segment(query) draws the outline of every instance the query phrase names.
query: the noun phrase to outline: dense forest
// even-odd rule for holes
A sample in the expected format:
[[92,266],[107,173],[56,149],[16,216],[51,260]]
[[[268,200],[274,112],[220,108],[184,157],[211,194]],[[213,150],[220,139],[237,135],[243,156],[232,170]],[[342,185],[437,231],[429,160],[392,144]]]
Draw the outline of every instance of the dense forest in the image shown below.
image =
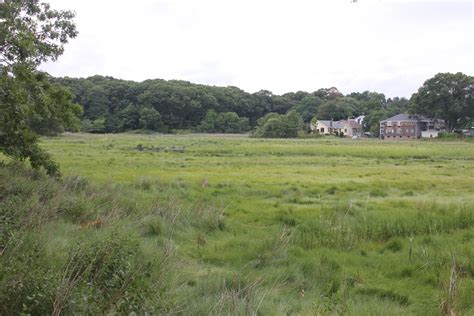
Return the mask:
[[313,92],[299,91],[278,95],[266,90],[261,90],[255,93],[248,93],[236,87],[221,87],[196,84],[184,81],[155,79],[141,82],[128,81],[102,76],[94,76],[87,78],[52,78],[53,82],[58,83],[69,88],[74,96],[74,102],[83,106],[82,131],[101,133],[120,132],[140,129],[163,132],[173,132],[177,130],[188,130],[200,132],[235,133],[246,132],[254,128],[263,117],[269,113],[284,114],[294,111],[299,114],[303,126],[307,126],[313,118],[338,120],[365,114],[366,130],[377,134],[379,119],[408,110],[409,100],[402,98],[386,98],[384,94],[374,92],[352,93],[344,96],[336,88],[320,89]]

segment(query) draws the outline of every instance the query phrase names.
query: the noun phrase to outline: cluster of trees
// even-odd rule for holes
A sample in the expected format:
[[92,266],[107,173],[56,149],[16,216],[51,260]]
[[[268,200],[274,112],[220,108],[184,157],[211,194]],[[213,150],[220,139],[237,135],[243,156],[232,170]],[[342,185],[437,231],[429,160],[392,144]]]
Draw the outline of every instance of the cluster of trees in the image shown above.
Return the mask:
[[[180,129],[189,129],[222,132],[222,124],[217,122],[215,127],[209,126],[209,120],[236,122],[236,115],[239,119],[238,128],[234,127],[230,128],[231,131],[244,131],[248,129],[243,119],[247,119],[250,127],[255,126],[258,119],[270,112],[285,113],[295,104],[291,101],[266,91],[262,91],[252,94],[235,87],[219,87],[194,84],[188,82],[175,80],[166,81],[160,79],[137,82],[115,79],[111,77],[93,76],[93,77],[77,79],[71,78],[52,78],[53,81],[71,89],[75,96],[74,101],[82,105],[84,109],[84,119],[94,124],[96,128],[101,126],[103,132],[121,132],[128,129],[145,128],[137,124],[127,124],[127,115],[132,113],[135,118],[145,108],[157,110],[163,124],[157,124],[152,130],[167,132]],[[216,112],[219,117],[214,117]],[[139,120],[135,119],[135,123]]]
[[429,79],[419,88],[417,93],[413,94],[411,100],[413,113],[423,114],[430,117],[437,118],[445,120],[450,131],[460,128],[470,128],[474,127],[474,77],[459,73],[437,73],[434,77]]
[[303,124],[298,125],[304,130],[314,118],[339,120],[364,115],[364,129],[377,137],[379,130],[379,121],[399,113],[415,113],[446,120],[451,130],[470,125],[473,120],[473,77],[461,73],[453,74],[446,73],[437,75],[427,81],[411,99],[401,98],[386,98],[384,94],[375,92],[356,92],[344,95],[335,88],[321,89],[311,92],[300,91],[277,95],[264,89],[255,93],[248,93],[236,87],[223,87],[209,86],[174,80],[167,81],[158,79],[139,82],[121,80],[110,77],[96,76],[85,78],[50,78],[53,82],[69,88],[75,96],[73,101],[84,107],[83,130],[91,132],[123,132],[128,130],[145,129],[162,132],[184,129],[214,133],[236,133],[245,132],[257,128],[256,135],[261,135],[262,128],[261,119],[272,113],[270,124],[276,124],[275,120],[278,116],[293,112],[298,114]]
[[170,132],[181,129],[188,129],[202,132],[231,133],[246,132],[256,127],[260,119],[270,113],[285,114],[294,111],[299,115],[303,123],[307,126],[313,118],[338,120],[361,115],[367,115],[367,129],[377,133],[379,119],[408,110],[409,101],[404,98],[387,99],[383,94],[374,92],[352,93],[346,96],[342,95],[336,88],[322,89],[312,92],[299,91],[278,95],[266,90],[262,90],[255,93],[248,93],[236,87],[223,87],[209,86],[174,80],[148,80],[141,82],[126,81],[102,76],[95,76],[87,78],[51,78],[52,81],[69,88],[75,96],[74,101],[84,107],[83,130],[91,132],[121,132],[129,130],[146,129],[162,132]]
[[247,118],[240,117],[234,112],[230,112],[218,113],[214,110],[209,110],[199,126],[198,127],[198,131],[208,133],[242,133],[250,131],[249,119]]
[[303,129],[303,123],[299,114],[295,111],[290,111],[286,114],[270,113],[258,120],[257,127],[255,131],[255,137],[272,138],[294,138],[298,137],[298,132]]

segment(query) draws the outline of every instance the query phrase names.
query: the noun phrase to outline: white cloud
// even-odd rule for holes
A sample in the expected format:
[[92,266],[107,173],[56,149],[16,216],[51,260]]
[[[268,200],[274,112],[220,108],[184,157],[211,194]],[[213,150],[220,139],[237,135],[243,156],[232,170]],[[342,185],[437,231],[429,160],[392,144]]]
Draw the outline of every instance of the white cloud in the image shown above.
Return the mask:
[[376,90],[390,96],[409,96],[428,78],[438,72],[458,72],[473,74],[473,6],[471,1],[411,1],[359,0],[356,4],[346,0],[295,0],[291,1],[267,0],[177,0],[95,1],[49,0],[53,7],[77,11],[76,22],[80,35],[67,45],[65,54],[55,63],[44,65],[44,69],[57,76],[86,76],[98,74],[133,80],[142,80],[154,78],[179,79],[214,85],[234,85],[251,92],[266,88],[276,93],[300,90],[313,91],[322,87],[336,86],[346,94],[353,91]]

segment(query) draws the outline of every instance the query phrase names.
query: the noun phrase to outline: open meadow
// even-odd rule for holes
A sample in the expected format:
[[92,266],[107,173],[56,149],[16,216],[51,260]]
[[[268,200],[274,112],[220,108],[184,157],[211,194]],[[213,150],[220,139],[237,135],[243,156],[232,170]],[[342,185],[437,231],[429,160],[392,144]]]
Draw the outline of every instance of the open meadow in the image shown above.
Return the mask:
[[[66,134],[59,137],[42,139],[41,144],[60,165],[63,179],[59,182],[25,170],[21,179],[5,167],[0,175],[1,209],[19,204],[18,213],[40,208],[48,216],[25,221],[12,212],[9,227],[30,227],[23,236],[5,237],[6,250],[23,245],[40,243],[41,262],[35,264],[41,272],[30,277],[30,283],[52,284],[50,289],[37,289],[53,303],[55,310],[94,312],[137,310],[157,313],[208,314],[260,314],[434,315],[455,311],[460,315],[474,315],[474,143],[457,141],[415,141],[397,142],[327,138],[307,139],[255,139],[242,136],[200,135]],[[24,294],[16,288],[7,288],[4,284],[1,295],[14,295],[9,304],[14,308]],[[26,312],[48,310],[40,304],[32,305]],[[48,271],[63,278],[43,280]],[[28,269],[19,267],[15,273],[29,275]],[[109,303],[95,301],[98,292]],[[45,194],[50,197],[47,203],[41,198]]]

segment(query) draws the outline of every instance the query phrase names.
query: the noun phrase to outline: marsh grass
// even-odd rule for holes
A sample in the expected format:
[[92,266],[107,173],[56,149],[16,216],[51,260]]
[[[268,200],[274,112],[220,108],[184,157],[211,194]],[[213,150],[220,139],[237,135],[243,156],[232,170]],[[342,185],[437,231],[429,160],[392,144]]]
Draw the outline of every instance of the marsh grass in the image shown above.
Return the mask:
[[[363,315],[438,314],[445,310],[468,315],[474,311],[472,302],[474,249],[474,147],[468,142],[390,142],[318,138],[293,140],[220,137],[205,135],[92,135],[70,134],[57,138],[43,139],[42,144],[61,165],[64,178],[58,181],[19,165],[1,166],[0,171],[1,250],[0,263],[0,314],[9,314],[13,310],[27,314],[78,313],[227,314],[276,314]],[[452,267],[452,253],[456,254],[456,291],[449,291]]]

